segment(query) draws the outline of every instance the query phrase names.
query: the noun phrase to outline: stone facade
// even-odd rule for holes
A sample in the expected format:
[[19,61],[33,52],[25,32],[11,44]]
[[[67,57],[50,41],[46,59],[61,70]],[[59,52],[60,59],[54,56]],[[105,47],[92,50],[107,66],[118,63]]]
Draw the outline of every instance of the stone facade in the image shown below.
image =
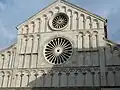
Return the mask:
[[[82,88],[87,87],[91,88],[96,87],[90,90],[101,90],[97,87],[111,87],[115,88],[120,87],[120,50],[119,45],[112,42],[107,39],[107,23],[105,19],[89,12],[64,0],[58,0],[53,3],[21,24],[17,27],[18,31],[17,39],[17,43],[6,49],[0,52],[0,84],[1,90],[8,88],[8,89],[15,90],[19,88],[21,90],[20,88],[27,90],[37,90],[37,87],[46,87],[46,90],[49,86],[53,90],[54,88],[63,89],[71,87],[72,88]],[[53,55],[56,59],[52,58],[45,54],[45,49],[50,53],[46,48],[49,42],[51,41],[59,40],[52,44],[54,48],[51,51]],[[70,50],[63,53],[65,48],[69,48],[65,45],[61,45],[66,42],[70,41],[72,50],[71,53],[73,54],[69,54]],[[62,19],[55,19],[55,24],[54,22],[50,23],[54,18],[58,14],[57,18],[62,17]],[[59,16],[61,13],[66,15],[68,18],[68,20],[62,16]],[[63,22],[67,22],[59,27]],[[51,27],[52,23],[56,27]],[[64,41],[63,38],[67,40],[68,41]],[[45,59],[50,59],[48,61]],[[66,56],[69,55],[70,57]],[[63,63],[61,62],[66,61]]]

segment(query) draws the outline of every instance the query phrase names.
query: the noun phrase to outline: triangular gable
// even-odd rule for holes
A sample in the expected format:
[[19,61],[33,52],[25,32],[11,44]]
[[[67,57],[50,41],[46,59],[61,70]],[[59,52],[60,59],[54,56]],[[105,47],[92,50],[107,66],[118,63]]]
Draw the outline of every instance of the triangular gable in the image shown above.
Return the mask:
[[40,11],[34,15],[23,22],[17,26],[17,28],[22,27],[20,26],[24,25],[30,20],[39,14],[44,12],[45,11],[50,7],[55,5],[59,3],[62,3],[71,7],[82,12],[94,17],[97,19],[101,20],[102,21],[107,22],[105,21],[107,20],[102,17],[92,13],[84,9],[73,4],[68,2],[69,1],[63,0],[57,0],[48,6],[44,8]]

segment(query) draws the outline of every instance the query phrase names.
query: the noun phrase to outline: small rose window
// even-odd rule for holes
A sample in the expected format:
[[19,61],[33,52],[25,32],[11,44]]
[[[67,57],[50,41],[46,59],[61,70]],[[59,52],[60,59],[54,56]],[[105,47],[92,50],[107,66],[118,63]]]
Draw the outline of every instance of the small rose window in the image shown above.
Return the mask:
[[54,16],[53,16],[52,20],[51,18],[49,24],[52,29],[55,30],[59,30],[64,29],[67,25],[69,20],[67,15],[63,13],[58,13]]

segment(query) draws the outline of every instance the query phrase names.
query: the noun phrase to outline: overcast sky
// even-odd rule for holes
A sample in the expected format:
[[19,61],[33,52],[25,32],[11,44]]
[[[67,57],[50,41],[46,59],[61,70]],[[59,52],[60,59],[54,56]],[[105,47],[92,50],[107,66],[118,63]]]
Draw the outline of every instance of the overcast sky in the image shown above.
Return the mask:
[[[15,27],[19,24],[39,11],[43,8],[47,6],[51,3],[55,1],[56,0],[0,0],[0,49],[2,49],[7,47],[15,42],[16,40],[17,31]],[[91,12],[101,16],[107,19],[108,19],[108,31],[109,39],[114,41],[115,42],[120,43],[120,22],[119,24],[120,18],[120,0],[66,0],[85,9]]]

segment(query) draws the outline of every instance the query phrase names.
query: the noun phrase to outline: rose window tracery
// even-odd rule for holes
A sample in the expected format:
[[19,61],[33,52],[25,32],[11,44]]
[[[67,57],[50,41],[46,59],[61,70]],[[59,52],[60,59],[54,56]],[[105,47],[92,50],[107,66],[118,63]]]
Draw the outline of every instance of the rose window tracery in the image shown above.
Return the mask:
[[50,19],[49,23],[50,27],[54,30],[60,30],[64,29],[67,25],[69,20],[67,15],[63,13],[58,13],[54,16],[52,16],[54,17]]
[[55,38],[48,43],[45,47],[44,51],[44,55],[47,61],[53,64],[61,64],[65,62],[71,57],[72,53],[72,45],[69,40],[68,40],[64,38],[58,37],[59,38]]

